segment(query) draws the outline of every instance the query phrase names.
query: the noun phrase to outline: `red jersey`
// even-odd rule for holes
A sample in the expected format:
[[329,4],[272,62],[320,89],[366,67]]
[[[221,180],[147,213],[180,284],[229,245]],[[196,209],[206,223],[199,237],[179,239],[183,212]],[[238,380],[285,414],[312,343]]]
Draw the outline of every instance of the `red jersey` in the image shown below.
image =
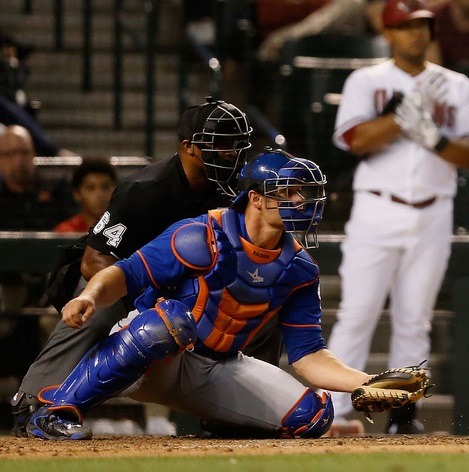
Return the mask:
[[82,214],[77,214],[68,219],[63,221],[53,228],[53,232],[59,232],[63,233],[70,232],[81,232],[85,233],[88,232],[89,226],[86,222]]
[[264,38],[272,32],[287,25],[296,23],[302,20],[326,4],[331,0],[257,0],[257,24],[260,36]]

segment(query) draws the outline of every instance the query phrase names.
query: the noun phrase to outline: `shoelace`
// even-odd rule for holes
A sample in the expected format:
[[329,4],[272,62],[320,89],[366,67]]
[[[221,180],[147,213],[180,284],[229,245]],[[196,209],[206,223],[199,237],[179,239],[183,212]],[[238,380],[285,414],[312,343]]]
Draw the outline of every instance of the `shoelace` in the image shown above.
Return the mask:
[[81,428],[82,426],[81,424],[72,422],[72,421],[62,418],[58,417],[55,415],[51,415],[49,422],[51,423],[55,421],[57,421],[63,425],[67,430],[74,428]]

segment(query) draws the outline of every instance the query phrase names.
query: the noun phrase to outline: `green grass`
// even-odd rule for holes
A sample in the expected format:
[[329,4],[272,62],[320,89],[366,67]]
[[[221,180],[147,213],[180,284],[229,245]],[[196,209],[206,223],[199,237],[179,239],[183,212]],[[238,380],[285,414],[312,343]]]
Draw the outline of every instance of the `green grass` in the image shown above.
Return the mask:
[[346,454],[326,453],[328,454],[272,455],[253,456],[193,457],[117,458],[77,459],[72,458],[35,460],[26,459],[0,460],[0,472],[130,472],[206,472],[210,471],[225,472],[305,472],[309,471],[320,472],[458,472],[469,471],[469,453],[455,454],[384,453],[358,454]]

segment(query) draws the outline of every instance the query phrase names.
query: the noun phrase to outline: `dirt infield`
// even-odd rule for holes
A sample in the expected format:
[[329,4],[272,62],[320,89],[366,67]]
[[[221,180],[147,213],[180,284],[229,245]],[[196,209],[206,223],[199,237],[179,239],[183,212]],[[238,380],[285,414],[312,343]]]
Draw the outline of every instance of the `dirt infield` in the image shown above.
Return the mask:
[[0,440],[0,459],[79,457],[94,457],[98,454],[103,457],[128,457],[198,455],[214,454],[219,455],[289,454],[358,453],[392,452],[447,453],[469,453],[469,436],[400,436],[331,438],[327,439],[308,440],[220,440],[209,438],[183,437],[154,437],[150,436],[134,437],[111,437],[99,436],[90,441],[44,441],[37,439],[28,439],[3,436]]

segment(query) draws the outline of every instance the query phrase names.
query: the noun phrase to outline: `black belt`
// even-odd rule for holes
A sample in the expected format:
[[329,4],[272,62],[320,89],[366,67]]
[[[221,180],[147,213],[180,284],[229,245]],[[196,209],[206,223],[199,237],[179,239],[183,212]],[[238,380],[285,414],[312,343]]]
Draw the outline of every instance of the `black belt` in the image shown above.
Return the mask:
[[[432,205],[437,199],[436,195],[428,199],[418,202],[413,203],[411,202],[406,201],[396,196],[391,194],[389,197],[392,202],[394,202],[406,205],[418,209],[422,209]],[[384,196],[385,194],[384,192],[373,190],[369,190],[369,192],[375,195],[380,196]]]

